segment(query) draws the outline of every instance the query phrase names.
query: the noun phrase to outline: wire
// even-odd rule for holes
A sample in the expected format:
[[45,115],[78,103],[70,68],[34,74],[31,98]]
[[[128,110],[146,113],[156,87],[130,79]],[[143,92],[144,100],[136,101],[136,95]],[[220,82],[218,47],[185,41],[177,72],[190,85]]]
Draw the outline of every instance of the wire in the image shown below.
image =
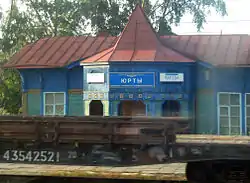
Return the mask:
[[186,32],[174,31],[178,36],[185,35],[201,35],[199,36],[206,35],[246,35],[250,34],[247,32],[242,33],[240,32],[235,32],[229,33],[231,32],[226,32],[224,33],[223,31],[213,32]]
[[[250,20],[230,20],[216,21],[212,20],[210,21],[206,21],[206,23],[232,23],[237,22],[235,23],[240,22],[250,22]],[[181,20],[180,24],[185,23],[185,24],[188,23],[194,24],[194,22],[184,21],[182,22]]]

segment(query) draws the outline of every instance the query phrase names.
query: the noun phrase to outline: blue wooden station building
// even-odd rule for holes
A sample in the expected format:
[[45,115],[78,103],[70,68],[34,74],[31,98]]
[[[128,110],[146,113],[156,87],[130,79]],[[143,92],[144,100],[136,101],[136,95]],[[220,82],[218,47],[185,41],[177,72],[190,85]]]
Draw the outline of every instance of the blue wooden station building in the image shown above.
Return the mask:
[[120,35],[116,37],[100,34],[95,37],[89,36],[77,36],[44,38],[27,45],[14,55],[5,66],[18,69],[22,80],[23,104],[23,112],[27,115],[66,115],[77,116],[96,115],[163,116],[174,116],[189,117],[193,119],[192,128],[195,133],[200,133],[228,135],[248,135],[250,131],[250,83],[247,78],[250,74],[249,61],[250,35],[200,35],[186,36],[182,35],[172,36],[158,36],[155,32],[144,13],[143,9],[138,5],[130,16],[128,23]]

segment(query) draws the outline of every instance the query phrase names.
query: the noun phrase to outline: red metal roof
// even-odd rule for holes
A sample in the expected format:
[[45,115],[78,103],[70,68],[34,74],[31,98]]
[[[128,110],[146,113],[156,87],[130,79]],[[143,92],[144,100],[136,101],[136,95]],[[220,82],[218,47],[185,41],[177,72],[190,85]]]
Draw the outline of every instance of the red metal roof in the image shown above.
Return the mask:
[[93,56],[82,61],[82,63],[102,62],[119,61],[157,61],[188,62],[193,62],[193,60],[181,54],[162,44],[148,20],[143,10],[140,5],[137,5],[130,17],[128,23],[121,34],[117,42],[113,47],[103,51]]
[[249,65],[250,63],[249,51],[250,47],[250,35],[181,35],[183,36],[177,35],[179,36],[166,36],[162,37],[164,44],[170,46],[174,49],[186,55],[192,56],[199,60],[207,62],[216,66],[238,66]]
[[42,68],[61,67],[66,65],[70,63],[93,55],[114,45],[118,38],[116,37],[108,37],[100,36],[96,37],[88,36],[80,36],[76,37],[72,36],[66,37],[59,37],[45,38],[41,39],[34,43],[28,45],[23,48],[11,58],[9,62],[4,67],[28,68]]
[[34,43],[27,45],[14,55],[4,67],[29,68],[41,68],[62,67],[76,61],[85,59],[82,63],[116,61],[164,61],[187,62],[198,59],[212,64],[218,66],[238,66],[250,64],[249,54],[250,42],[250,35],[188,35],[166,36],[158,38],[147,19],[141,7],[137,6],[135,10],[130,17],[129,21],[120,37],[110,37],[100,33],[98,37],[86,36],[77,36],[45,38],[39,40]]

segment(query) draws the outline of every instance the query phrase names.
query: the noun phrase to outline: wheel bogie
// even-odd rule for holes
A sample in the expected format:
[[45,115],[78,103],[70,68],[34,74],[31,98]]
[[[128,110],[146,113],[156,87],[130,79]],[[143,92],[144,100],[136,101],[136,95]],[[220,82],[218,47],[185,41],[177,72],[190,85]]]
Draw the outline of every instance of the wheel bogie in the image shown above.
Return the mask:
[[249,182],[250,180],[250,161],[248,160],[208,160],[206,161],[188,162],[186,168],[186,175],[188,182],[196,183],[200,182],[205,183],[216,183],[232,181],[245,182]]

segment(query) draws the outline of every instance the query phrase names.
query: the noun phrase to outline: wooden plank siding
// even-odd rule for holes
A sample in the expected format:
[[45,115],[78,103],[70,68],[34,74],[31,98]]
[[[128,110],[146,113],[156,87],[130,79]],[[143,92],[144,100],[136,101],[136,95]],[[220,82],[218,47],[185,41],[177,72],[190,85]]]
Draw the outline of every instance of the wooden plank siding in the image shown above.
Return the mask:
[[72,90],[68,90],[68,115],[73,116],[84,116],[84,112],[83,95],[83,90],[77,89],[70,89]]
[[28,115],[40,115],[41,113],[41,90],[37,89],[38,90],[29,90],[27,94],[27,111]]

